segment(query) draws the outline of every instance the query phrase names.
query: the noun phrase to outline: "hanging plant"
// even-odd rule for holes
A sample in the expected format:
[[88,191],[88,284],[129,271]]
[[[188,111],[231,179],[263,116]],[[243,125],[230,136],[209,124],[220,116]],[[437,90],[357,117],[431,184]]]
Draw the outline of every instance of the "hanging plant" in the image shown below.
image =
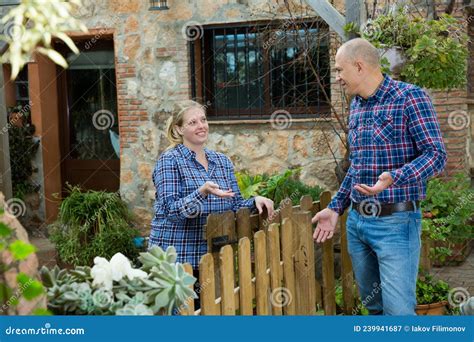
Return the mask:
[[[409,14],[405,8],[398,8],[367,22],[365,26],[360,30],[352,24],[346,25],[345,30],[349,32],[356,33],[373,44],[384,53],[393,48],[397,49],[401,52],[404,62],[400,70],[400,79],[428,89],[447,90],[464,86],[466,82],[466,76],[468,49],[467,48],[468,38],[464,31],[463,24],[451,15],[443,14],[438,18],[429,20],[422,18],[410,19]],[[386,66],[389,58],[382,58],[382,64]],[[384,71],[389,71],[386,67]]]

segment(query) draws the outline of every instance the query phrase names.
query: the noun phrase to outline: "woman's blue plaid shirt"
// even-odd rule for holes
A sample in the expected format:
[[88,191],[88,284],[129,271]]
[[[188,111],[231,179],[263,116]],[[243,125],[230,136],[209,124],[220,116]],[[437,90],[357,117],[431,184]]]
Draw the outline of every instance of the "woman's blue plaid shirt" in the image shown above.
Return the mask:
[[[358,95],[352,100],[349,121],[349,133],[348,138],[349,144],[351,165],[339,191],[328,206],[340,214],[349,206],[351,200],[359,203],[365,200],[374,201],[381,203],[395,203],[425,199],[426,193],[426,183],[429,178],[442,171],[445,167],[447,156],[435,110],[429,97],[423,90],[414,85],[394,80],[385,74],[384,79],[374,95],[365,100]],[[370,198],[360,193],[354,189],[354,185],[361,184],[374,185],[382,172],[390,172],[393,182],[391,186],[380,193]]]
[[[201,256],[207,252],[207,243],[205,237],[204,227],[208,213],[218,213],[230,210],[236,211],[244,206],[255,210],[254,199],[243,200],[235,177],[233,165],[229,158],[220,153],[205,149],[205,153],[208,160],[208,172],[196,159],[196,154],[181,143],[174,148],[167,151],[160,156],[153,173],[153,180],[156,190],[154,209],[155,213],[152,220],[149,246],[157,245],[165,249],[169,246],[175,246],[178,256],[177,262],[190,263],[194,269],[198,268]],[[222,190],[232,189],[235,194],[233,198],[221,198],[211,194],[206,197],[202,196],[198,190],[207,180],[218,184]]]

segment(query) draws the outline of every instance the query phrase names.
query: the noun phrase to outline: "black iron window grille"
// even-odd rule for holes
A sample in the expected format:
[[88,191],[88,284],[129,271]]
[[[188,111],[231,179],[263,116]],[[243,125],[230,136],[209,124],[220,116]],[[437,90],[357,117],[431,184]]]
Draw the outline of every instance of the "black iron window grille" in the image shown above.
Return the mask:
[[268,119],[276,110],[284,110],[299,118],[328,116],[330,109],[328,101],[330,93],[329,31],[327,25],[320,21],[294,23],[280,22],[276,24],[264,23],[199,27],[201,33],[198,39],[190,40],[190,47],[192,98],[207,105],[209,119],[223,120],[254,119]]

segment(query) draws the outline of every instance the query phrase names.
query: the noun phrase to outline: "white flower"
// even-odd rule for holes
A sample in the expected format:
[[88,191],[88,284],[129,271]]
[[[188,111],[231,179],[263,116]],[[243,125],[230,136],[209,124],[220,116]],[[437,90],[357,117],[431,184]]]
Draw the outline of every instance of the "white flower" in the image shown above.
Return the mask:
[[99,257],[94,257],[94,265],[91,270],[91,275],[93,279],[93,285],[102,285],[108,289],[112,289],[112,269],[110,264],[105,258]]
[[133,269],[128,259],[122,253],[116,253],[109,262],[105,258],[99,257],[94,258],[94,265],[91,271],[91,275],[93,278],[93,285],[102,285],[108,289],[112,289],[113,281],[119,281],[126,276],[130,279],[137,277],[142,278],[146,278],[147,273],[141,270]]
[[137,269],[133,269],[129,261],[122,253],[117,253],[111,258],[110,263],[112,270],[112,276],[113,280],[119,281],[121,279],[126,276],[130,279],[132,279],[136,277],[143,278],[147,276],[147,273],[143,271]]

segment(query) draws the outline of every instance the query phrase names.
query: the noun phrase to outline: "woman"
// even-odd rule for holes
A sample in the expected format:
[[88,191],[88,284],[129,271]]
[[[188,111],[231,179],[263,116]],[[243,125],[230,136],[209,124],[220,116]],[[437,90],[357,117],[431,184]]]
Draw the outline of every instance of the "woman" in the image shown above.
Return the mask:
[[240,208],[245,207],[252,209],[257,209],[260,214],[266,208],[269,215],[273,215],[273,200],[258,196],[247,200],[242,199],[235,176],[233,165],[229,158],[222,154],[208,149],[204,147],[208,137],[209,128],[204,107],[192,101],[168,120],[166,129],[168,141],[172,144],[160,157],[153,173],[153,179],[156,190],[155,210],[149,242],[150,246],[157,245],[165,249],[169,246],[175,246],[178,256],[177,261],[183,263],[190,263],[197,274],[201,256],[208,252],[204,228],[208,214],[222,212],[230,210],[236,211]]

